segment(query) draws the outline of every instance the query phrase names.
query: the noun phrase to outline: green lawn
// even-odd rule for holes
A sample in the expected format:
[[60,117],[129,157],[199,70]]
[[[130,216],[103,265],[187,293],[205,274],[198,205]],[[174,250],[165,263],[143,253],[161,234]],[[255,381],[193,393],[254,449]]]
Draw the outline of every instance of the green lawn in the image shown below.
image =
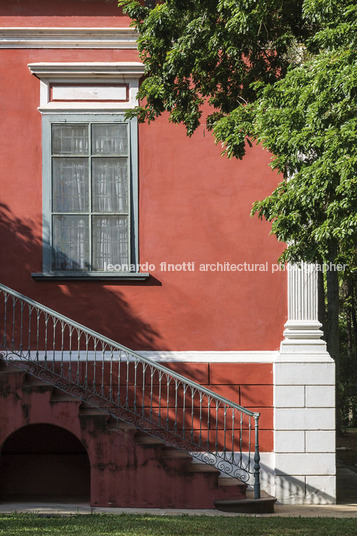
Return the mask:
[[9,536],[64,536],[68,535],[79,536],[245,536],[357,536],[357,519],[315,518],[278,518],[236,517],[179,516],[121,515],[76,515],[64,517],[58,516],[40,516],[33,514],[22,514],[6,515],[2,514],[0,518],[0,535]]

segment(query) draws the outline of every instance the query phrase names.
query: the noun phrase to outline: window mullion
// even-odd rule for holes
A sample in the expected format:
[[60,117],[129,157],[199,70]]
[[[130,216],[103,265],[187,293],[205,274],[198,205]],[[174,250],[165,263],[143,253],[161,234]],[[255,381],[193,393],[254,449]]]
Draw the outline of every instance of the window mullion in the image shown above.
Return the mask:
[[132,213],[131,204],[131,146],[131,133],[130,124],[128,121],[127,126],[128,150],[127,164],[128,168],[127,173],[127,177],[128,185],[127,183],[128,199],[128,218],[127,216],[128,222],[128,245],[127,243],[129,266],[132,262],[132,246],[131,242],[132,238],[131,225],[131,211]]
[[89,132],[88,136],[89,166],[89,171],[88,175],[89,179],[88,191],[89,195],[89,254],[89,270],[91,271],[93,270],[92,247],[92,123],[89,123],[88,126]]
[[52,123],[49,123],[49,148],[50,152],[49,165],[49,182],[50,180],[49,189],[50,194],[49,205],[49,213],[50,215],[48,223],[49,225],[49,242],[50,240],[48,251],[48,255],[47,257],[48,263],[47,267],[48,271],[52,271],[54,262],[53,253],[53,244],[54,240],[53,233],[53,207],[54,209],[53,202],[53,166],[52,135],[53,137],[52,128]]

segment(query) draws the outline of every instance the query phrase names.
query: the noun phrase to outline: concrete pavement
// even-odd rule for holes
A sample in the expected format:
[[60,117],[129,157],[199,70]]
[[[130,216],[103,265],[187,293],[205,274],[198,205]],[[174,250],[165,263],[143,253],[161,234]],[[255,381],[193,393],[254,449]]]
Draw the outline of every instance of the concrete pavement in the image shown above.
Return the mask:
[[[217,510],[199,510],[153,509],[125,508],[107,508],[91,507],[87,504],[83,503],[74,504],[48,503],[41,503],[6,503],[0,504],[0,515],[6,513],[29,513],[43,515],[72,515],[81,514],[86,515],[103,513],[108,514],[122,514],[161,515],[159,516],[176,515],[197,515],[220,516],[231,516],[248,515],[222,512]],[[248,514],[253,516],[262,517],[278,516],[285,517],[341,517],[357,518],[357,504],[346,504],[342,505],[313,505],[309,506],[281,505],[275,505],[275,514]]]

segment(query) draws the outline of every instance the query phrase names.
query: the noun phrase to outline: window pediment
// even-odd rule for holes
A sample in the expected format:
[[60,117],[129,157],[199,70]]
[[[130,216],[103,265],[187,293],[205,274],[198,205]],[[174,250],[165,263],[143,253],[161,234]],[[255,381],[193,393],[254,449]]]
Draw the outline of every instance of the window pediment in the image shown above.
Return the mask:
[[137,95],[140,77],[144,74],[144,65],[139,62],[85,62],[53,63],[44,62],[40,63],[33,63],[28,65],[31,73],[40,79],[40,112],[70,110],[75,111],[82,110],[123,110],[132,108],[137,105]]

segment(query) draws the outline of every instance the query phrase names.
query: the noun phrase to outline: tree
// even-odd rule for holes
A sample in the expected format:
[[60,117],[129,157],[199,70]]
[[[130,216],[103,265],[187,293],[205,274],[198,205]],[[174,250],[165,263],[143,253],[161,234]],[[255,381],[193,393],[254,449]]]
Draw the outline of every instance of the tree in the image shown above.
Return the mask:
[[[184,124],[190,136],[203,119],[201,106],[208,101],[211,111],[205,121],[228,157],[244,158],[246,144],[260,143],[272,153],[271,166],[279,172],[282,181],[271,195],[253,205],[252,213],[272,222],[272,233],[288,245],[280,260],[348,264],[350,273],[355,270],[357,253],[357,128],[356,105],[357,67],[357,4],[351,0],[164,0],[151,9],[138,0],[120,0],[119,4],[130,17],[139,33],[138,49],[146,68],[146,77],[139,90],[140,106],[130,113],[143,121],[150,121],[167,111],[171,122]],[[338,358],[338,273],[330,271],[327,275],[328,315],[328,349],[333,357]]]

